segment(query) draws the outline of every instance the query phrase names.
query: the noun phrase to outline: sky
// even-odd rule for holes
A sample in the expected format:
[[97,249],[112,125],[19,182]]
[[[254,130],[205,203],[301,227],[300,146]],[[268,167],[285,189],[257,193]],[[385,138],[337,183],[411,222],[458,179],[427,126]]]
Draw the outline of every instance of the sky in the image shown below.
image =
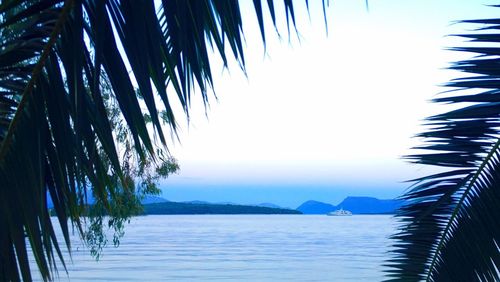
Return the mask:
[[[432,168],[406,163],[401,157],[413,152],[409,149],[422,141],[412,137],[423,130],[421,123],[425,117],[446,110],[446,106],[429,104],[429,100],[445,89],[439,86],[460,74],[444,69],[452,62],[472,55],[446,51],[446,47],[461,45],[464,40],[446,35],[462,33],[473,28],[464,24],[454,24],[456,20],[493,17],[498,8],[486,7],[494,1],[434,0],[370,0],[368,10],[364,0],[332,0],[327,11],[328,35],[326,31],[320,1],[310,1],[310,18],[306,11],[304,1],[296,1],[298,35],[292,30],[290,38],[284,25],[279,26],[280,36],[276,35],[267,17],[267,46],[263,47],[251,1],[241,1],[245,37],[246,75],[234,61],[225,70],[216,56],[212,57],[216,97],[212,98],[206,112],[200,96],[193,99],[190,122],[181,122],[180,138],[169,149],[180,164],[180,172],[161,182],[163,197],[173,201],[200,200],[214,202],[231,202],[245,204],[271,203],[293,208],[310,199],[335,204],[348,196],[369,196],[386,199],[400,196],[409,184],[404,181],[436,171]],[[278,21],[284,24],[284,13],[279,13]]]

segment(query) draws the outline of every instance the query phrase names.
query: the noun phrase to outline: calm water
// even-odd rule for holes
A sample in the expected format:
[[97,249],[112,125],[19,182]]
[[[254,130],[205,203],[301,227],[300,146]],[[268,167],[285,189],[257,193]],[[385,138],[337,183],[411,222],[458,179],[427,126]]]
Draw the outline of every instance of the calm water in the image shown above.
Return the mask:
[[62,270],[59,281],[379,281],[383,279],[383,262],[388,256],[390,242],[388,236],[395,230],[395,222],[390,216],[380,215],[341,217],[298,215],[192,215],[184,216],[161,215],[134,218],[126,228],[126,233],[119,248],[106,247],[99,263],[95,261],[75,236],[73,246],[73,263],[69,262],[68,270],[69,278]]

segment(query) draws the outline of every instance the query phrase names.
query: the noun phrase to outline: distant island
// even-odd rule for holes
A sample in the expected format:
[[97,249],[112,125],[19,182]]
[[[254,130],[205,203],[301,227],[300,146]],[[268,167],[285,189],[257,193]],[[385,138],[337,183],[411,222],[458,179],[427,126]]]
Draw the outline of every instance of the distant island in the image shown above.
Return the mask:
[[334,205],[322,202],[310,200],[305,202],[296,209],[304,214],[325,214],[340,209],[348,210],[355,214],[394,214],[404,201],[391,199],[384,200],[371,197],[347,197],[340,203],[338,205]]
[[[227,202],[219,203],[212,203],[203,201],[173,202],[158,196],[146,196],[141,202],[143,206],[143,215],[183,215],[206,214],[303,214],[300,211],[287,208],[283,208],[273,204],[268,203],[264,203],[256,205],[244,205]],[[53,202],[48,194],[47,201],[47,205],[51,210],[53,207]],[[94,202],[94,198],[90,194],[86,201],[91,206]]]
[[147,197],[143,200],[144,214],[168,214],[172,215],[177,214],[270,214],[326,214],[341,208],[350,211],[354,214],[394,214],[399,207],[404,203],[400,200],[386,199],[379,199],[372,197],[346,197],[339,205],[334,205],[322,202],[310,200],[305,202],[295,209],[283,208],[277,205],[270,203],[263,203],[256,205],[243,205],[231,202],[213,203],[197,200],[185,202],[172,202],[160,197]]
[[232,204],[191,203],[172,202],[166,201],[166,202],[146,204],[143,205],[145,215],[155,215],[159,214],[166,215],[209,214],[303,214],[299,211],[290,209],[268,207],[244,205]]
[[[201,214],[325,214],[342,208],[342,209],[350,211],[354,214],[394,214],[399,207],[404,203],[400,200],[395,200],[391,199],[387,200],[379,199],[371,197],[347,197],[342,202],[337,205],[311,200],[305,202],[295,209],[281,207],[272,203],[264,203],[253,205],[246,205],[229,202],[224,202],[214,203],[196,200],[184,202],[173,202],[158,196],[147,196],[142,201],[144,209],[144,215],[153,214],[178,215]],[[49,208],[54,208],[51,199],[47,196],[47,204]],[[93,197],[89,195],[88,202],[91,206],[94,201]]]

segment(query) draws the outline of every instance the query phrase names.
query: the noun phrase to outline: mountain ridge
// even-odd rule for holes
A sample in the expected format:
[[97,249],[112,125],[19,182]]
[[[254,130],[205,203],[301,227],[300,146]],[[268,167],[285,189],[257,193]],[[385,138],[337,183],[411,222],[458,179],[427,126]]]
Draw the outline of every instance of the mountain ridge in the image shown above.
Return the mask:
[[[192,209],[204,213],[212,213],[215,211],[223,210],[223,213],[230,213],[226,211],[231,211],[239,213],[244,209],[245,213],[250,210],[266,213],[270,213],[274,212],[283,213],[282,210],[291,211],[297,211],[303,214],[326,214],[341,208],[350,211],[354,214],[394,214],[399,207],[403,204],[403,201],[392,199],[380,199],[372,197],[349,196],[336,205],[314,200],[307,200],[295,209],[282,207],[272,203],[250,204],[241,204],[229,202],[224,202],[214,203],[197,200],[181,202],[173,202],[159,196],[147,196],[140,202],[145,206],[153,204],[164,204],[164,206],[168,206],[167,211],[168,214],[175,214],[174,207],[179,208],[180,214],[193,214]],[[53,208],[52,202],[48,196],[47,202],[48,208]],[[89,194],[88,203],[93,205],[94,199]],[[261,210],[257,208],[268,208],[274,210]],[[254,206],[256,209],[249,208]]]
[[322,202],[311,200],[305,202],[295,209],[300,211],[304,214],[326,214],[341,208],[350,211],[354,214],[394,214],[398,208],[402,206],[403,202],[402,200],[390,199],[379,199],[372,197],[363,197],[349,196],[337,205],[334,205]]

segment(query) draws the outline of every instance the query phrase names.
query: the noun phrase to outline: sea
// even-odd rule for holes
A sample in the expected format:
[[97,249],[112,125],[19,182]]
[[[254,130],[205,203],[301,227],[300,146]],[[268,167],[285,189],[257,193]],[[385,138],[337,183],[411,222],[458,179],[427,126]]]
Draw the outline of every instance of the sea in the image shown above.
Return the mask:
[[391,243],[389,237],[397,228],[396,220],[389,215],[364,215],[342,216],[310,215],[150,215],[133,218],[125,228],[125,234],[117,248],[111,243],[104,249],[98,262],[75,234],[72,238],[71,260],[66,251],[67,263],[67,274],[62,268],[54,281],[288,281],[384,281],[384,261],[390,257]]

